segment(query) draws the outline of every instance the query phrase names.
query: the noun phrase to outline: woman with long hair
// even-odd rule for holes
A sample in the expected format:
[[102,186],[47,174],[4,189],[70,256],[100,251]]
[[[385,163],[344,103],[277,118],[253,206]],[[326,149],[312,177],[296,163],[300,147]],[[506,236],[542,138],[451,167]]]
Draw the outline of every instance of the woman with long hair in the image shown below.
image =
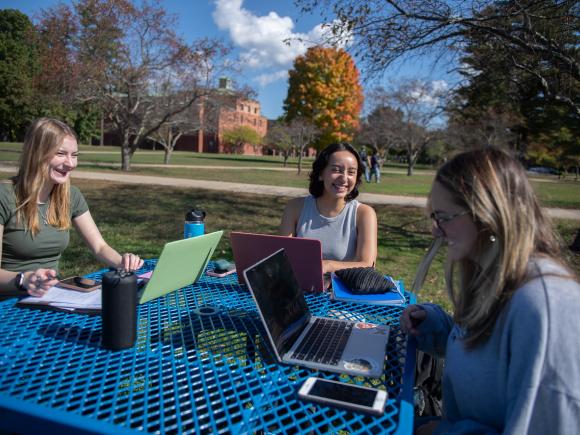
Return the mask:
[[373,266],[377,255],[377,220],[375,212],[371,207],[356,201],[363,171],[360,156],[352,146],[347,143],[334,143],[325,148],[314,161],[310,175],[309,196],[290,200],[285,209],[279,231],[280,235],[312,238],[321,240],[323,259],[323,272],[326,273],[345,268]]
[[18,173],[10,182],[0,183],[0,227],[1,245],[0,294],[18,290],[34,296],[42,296],[49,288],[57,283],[58,264],[61,254],[69,243],[69,229],[73,225],[97,259],[109,266],[132,271],[140,267],[143,262],[137,255],[128,253],[120,255],[105,242],[93,220],[84,197],[76,187],[70,185],[70,173],[77,166],[78,146],[75,133],[68,125],[55,119],[41,118],[34,121],[27,130],[22,150]]
[[580,341],[577,336],[580,329],[580,286],[577,276],[566,266],[550,221],[542,210],[523,168],[516,159],[499,149],[486,148],[460,153],[440,168],[433,183],[429,199],[433,235],[447,243],[446,281],[454,312],[452,317],[434,304],[411,305],[405,309],[400,320],[402,330],[417,338],[420,350],[446,358],[442,381],[444,418],[419,427],[416,433],[575,433],[580,427]]

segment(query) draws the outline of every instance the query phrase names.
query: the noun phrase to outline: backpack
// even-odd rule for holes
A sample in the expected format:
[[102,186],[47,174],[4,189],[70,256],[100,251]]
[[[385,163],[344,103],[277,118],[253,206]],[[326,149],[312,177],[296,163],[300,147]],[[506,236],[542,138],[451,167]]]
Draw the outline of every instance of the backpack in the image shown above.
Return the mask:
[[435,357],[418,350],[416,357],[414,394],[415,412],[415,416],[442,416],[442,377],[444,365],[444,359]]

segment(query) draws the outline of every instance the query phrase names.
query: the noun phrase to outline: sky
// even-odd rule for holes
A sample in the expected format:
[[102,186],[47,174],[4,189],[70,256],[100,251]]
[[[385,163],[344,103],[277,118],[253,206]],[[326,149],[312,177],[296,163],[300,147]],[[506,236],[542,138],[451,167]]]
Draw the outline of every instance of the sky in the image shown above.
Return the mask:
[[[242,67],[240,74],[231,78],[240,86],[247,85],[256,90],[263,115],[270,119],[275,119],[283,113],[283,102],[287,94],[288,80],[288,71],[292,66],[295,57],[305,53],[309,44],[296,41],[290,44],[284,43],[286,39],[298,38],[315,43],[321,39],[321,32],[322,19],[316,15],[302,15],[292,0],[160,0],[169,13],[177,14],[178,26],[176,30],[188,43],[202,37],[218,38],[234,47],[233,55],[239,58]],[[444,87],[457,78],[443,68],[431,69],[428,62],[420,59],[413,62],[397,65],[387,71],[382,80],[387,82],[398,77],[416,78],[436,82],[437,87]],[[18,9],[32,18],[34,14],[42,9],[51,7],[61,2],[70,4],[70,0],[0,0],[0,8],[9,8]],[[363,82],[363,86],[370,87],[370,84]]]

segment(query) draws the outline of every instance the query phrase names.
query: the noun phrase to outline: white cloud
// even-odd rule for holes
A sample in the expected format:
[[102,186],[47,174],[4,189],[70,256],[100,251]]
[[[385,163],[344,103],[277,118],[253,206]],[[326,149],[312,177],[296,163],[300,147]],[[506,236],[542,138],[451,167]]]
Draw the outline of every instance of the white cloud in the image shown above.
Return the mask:
[[253,79],[262,87],[281,79],[286,79],[288,76],[288,70],[280,70],[275,72],[271,73],[260,74]]
[[439,94],[446,92],[449,88],[447,81],[443,80],[436,80],[431,82],[431,88],[434,93]]
[[428,83],[421,83],[408,94],[417,101],[425,105],[434,107],[440,104],[440,100],[449,89],[449,84],[444,80],[435,80]]
[[258,16],[243,7],[243,0],[215,0],[216,8],[213,14],[214,21],[220,29],[228,32],[233,43],[242,50],[240,57],[245,64],[253,68],[284,67],[289,67],[295,58],[299,55],[304,54],[308,47],[322,42],[324,30],[322,25],[318,25],[307,33],[294,33],[294,23],[291,17],[283,17],[272,11],[266,15]]

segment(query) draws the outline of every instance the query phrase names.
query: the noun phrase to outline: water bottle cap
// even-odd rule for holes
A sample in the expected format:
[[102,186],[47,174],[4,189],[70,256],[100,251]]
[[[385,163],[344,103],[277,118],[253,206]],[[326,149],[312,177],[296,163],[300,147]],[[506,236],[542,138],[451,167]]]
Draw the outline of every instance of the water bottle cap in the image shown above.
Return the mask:
[[191,222],[203,222],[206,215],[206,212],[202,210],[195,208],[190,210],[186,213],[185,220]]

